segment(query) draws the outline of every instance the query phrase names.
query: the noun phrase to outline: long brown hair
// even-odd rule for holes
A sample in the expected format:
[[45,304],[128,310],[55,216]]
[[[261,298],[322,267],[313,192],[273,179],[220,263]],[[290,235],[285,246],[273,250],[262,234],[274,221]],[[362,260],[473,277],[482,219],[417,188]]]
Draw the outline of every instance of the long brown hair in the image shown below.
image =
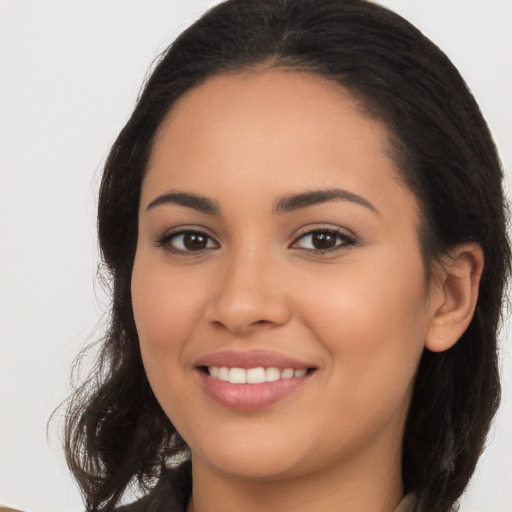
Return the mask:
[[263,62],[310,71],[335,81],[353,93],[368,111],[386,124],[394,141],[394,159],[404,180],[416,196],[422,212],[421,243],[426,267],[457,244],[472,241],[480,243],[486,258],[475,317],[455,347],[443,353],[424,352],[420,363],[403,443],[403,479],[407,490],[417,492],[419,512],[448,512],[466,487],[479,457],[500,396],[496,339],[505,282],[510,269],[510,249],[506,234],[501,167],[491,135],[475,101],[457,70],[438,48],[403,18],[366,0],[230,0],[212,9],[186,31],[165,51],[144,88],[132,116],[113,145],[104,170],[98,210],[98,231],[104,264],[113,284],[110,324],[91,378],[76,391],[69,403],[65,440],[68,463],[82,490],[89,511],[110,511],[131,482],[152,483],[175,456],[187,456],[187,447],[157,403],[144,372],[131,305],[130,282],[137,238],[137,217],[141,185],[156,129],[177,98],[212,75],[231,70],[241,70]]

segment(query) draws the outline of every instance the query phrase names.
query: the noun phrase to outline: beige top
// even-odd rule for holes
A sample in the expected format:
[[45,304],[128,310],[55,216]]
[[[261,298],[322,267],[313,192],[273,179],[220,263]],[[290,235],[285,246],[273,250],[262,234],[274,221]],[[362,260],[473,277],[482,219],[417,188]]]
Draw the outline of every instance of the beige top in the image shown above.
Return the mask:
[[394,511],[395,512],[414,512],[416,501],[414,495],[410,494],[406,496],[405,496]]

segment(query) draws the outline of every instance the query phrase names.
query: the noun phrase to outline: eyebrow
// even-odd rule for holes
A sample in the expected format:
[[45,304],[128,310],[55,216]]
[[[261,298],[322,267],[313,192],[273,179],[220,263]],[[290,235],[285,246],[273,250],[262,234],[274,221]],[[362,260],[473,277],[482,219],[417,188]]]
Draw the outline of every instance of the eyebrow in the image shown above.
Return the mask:
[[278,214],[286,213],[331,201],[338,200],[353,202],[379,214],[378,210],[367,200],[361,196],[343,189],[331,189],[327,190],[316,190],[283,197],[278,199],[275,204],[274,211]]
[[170,204],[175,204],[194,209],[200,212],[212,215],[219,215],[221,210],[217,201],[203,196],[185,192],[174,192],[160,195],[149,204],[146,209],[147,211],[161,205]]
[[[343,189],[331,189],[327,190],[321,190],[309,191],[297,194],[290,195],[278,198],[273,209],[276,214],[283,214],[310,207],[319,204],[336,200],[349,201],[362,206],[378,214],[378,211],[371,203],[361,196]],[[156,198],[147,206],[146,211],[162,205],[169,204],[175,204],[194,209],[202,213],[213,215],[218,215],[222,212],[218,202],[210,198],[187,192],[174,192],[164,194]]]

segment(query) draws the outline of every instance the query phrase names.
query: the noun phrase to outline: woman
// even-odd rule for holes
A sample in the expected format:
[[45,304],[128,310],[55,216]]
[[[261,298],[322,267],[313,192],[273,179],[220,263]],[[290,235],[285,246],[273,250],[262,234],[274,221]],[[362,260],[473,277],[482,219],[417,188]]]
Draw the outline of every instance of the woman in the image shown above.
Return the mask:
[[112,510],[133,478],[157,487],[129,510],[303,510],[448,511],[461,495],[475,467],[500,397],[496,355],[496,330],[509,259],[499,161],[486,125],[465,83],[444,55],[405,20],[378,6],[362,0],[238,0],[218,5],[180,36],[164,55],[149,79],[132,116],[113,147],[105,168],[99,202],[99,235],[104,259],[113,279],[112,322],[100,355],[99,372],[71,403],[66,435],[68,460],[91,510]]

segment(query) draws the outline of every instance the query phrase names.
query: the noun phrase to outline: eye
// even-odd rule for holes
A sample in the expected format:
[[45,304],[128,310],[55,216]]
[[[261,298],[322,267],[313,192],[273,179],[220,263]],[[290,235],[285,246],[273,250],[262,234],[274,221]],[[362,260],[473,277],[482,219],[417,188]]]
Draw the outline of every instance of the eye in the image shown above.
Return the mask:
[[176,232],[166,233],[156,241],[156,245],[170,252],[185,255],[191,254],[218,248],[220,245],[207,234],[203,232],[195,230],[181,230]]
[[333,229],[317,229],[305,233],[298,238],[292,245],[292,247],[306,250],[324,253],[326,252],[335,251],[344,247],[355,245],[356,241],[355,239],[340,231]]

